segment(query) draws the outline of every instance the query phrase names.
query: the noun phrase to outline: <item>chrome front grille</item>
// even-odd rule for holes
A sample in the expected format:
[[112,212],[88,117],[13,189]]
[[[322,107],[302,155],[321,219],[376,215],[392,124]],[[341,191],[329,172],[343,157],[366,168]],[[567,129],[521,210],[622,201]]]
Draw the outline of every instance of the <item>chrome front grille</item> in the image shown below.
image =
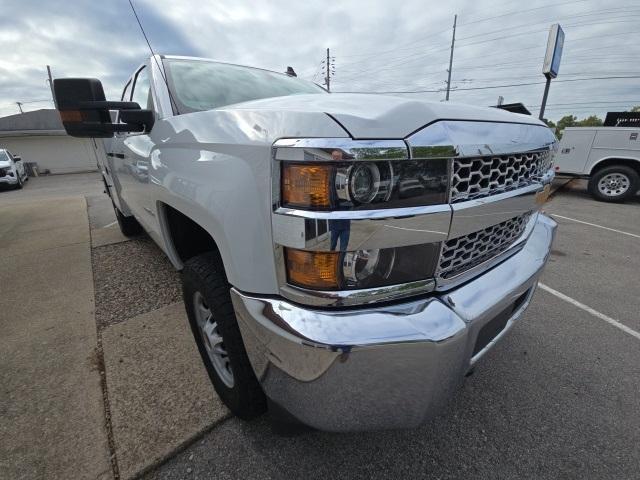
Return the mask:
[[453,163],[453,168],[451,180],[451,202],[453,203],[485,197],[527,186],[540,180],[551,166],[551,151],[544,151],[488,157],[466,158],[454,158]]
[[439,261],[437,274],[439,278],[447,279],[460,274],[498,255],[506,250],[520,238],[524,232],[531,214],[527,213],[470,234],[446,241],[443,246]]

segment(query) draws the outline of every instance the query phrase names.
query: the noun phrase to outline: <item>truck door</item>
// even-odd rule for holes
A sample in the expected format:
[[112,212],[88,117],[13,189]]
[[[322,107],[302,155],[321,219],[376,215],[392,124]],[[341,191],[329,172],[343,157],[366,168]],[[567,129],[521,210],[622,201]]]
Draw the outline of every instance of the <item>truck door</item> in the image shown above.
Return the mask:
[[[154,145],[150,134],[128,133],[123,135],[122,149],[123,163],[128,172],[130,207],[135,213],[137,219],[148,230],[157,231],[158,223],[156,216],[156,209],[152,202],[150,190],[150,161]],[[136,102],[144,109],[154,110],[154,105],[147,66],[143,66],[136,72],[133,82],[131,101]]]
[[[125,137],[125,133],[115,133],[113,138],[104,142],[104,146],[106,151],[106,164],[113,182],[112,184],[115,190],[111,190],[112,195],[117,192],[117,198],[114,200],[119,209],[126,215],[136,214],[132,200],[132,181],[129,170],[124,160],[123,144]],[[129,101],[131,96],[131,89],[132,83],[131,80],[126,84],[120,101]],[[115,121],[116,123],[120,122],[118,114]]]
[[554,160],[556,165],[559,169],[559,173],[568,173],[581,174],[586,173],[585,168],[589,154],[595,135],[595,130],[591,129],[577,129],[566,129],[561,140],[558,151]]

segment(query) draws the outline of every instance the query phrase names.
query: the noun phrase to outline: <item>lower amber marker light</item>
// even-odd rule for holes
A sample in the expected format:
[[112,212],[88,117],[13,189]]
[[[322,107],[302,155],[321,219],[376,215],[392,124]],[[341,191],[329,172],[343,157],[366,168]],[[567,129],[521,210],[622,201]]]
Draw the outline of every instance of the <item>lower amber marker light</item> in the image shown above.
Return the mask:
[[305,288],[316,289],[337,289],[339,286],[339,276],[340,252],[316,252],[285,248],[285,255],[287,274],[289,283]]

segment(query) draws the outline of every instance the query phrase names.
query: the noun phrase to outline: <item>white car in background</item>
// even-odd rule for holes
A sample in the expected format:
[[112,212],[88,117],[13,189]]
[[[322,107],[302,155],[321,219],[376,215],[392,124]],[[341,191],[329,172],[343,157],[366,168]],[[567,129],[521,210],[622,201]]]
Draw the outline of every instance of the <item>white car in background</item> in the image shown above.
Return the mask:
[[12,155],[7,149],[0,149],[0,185],[11,185],[18,189],[22,188],[24,183],[28,178],[24,165],[20,156]]

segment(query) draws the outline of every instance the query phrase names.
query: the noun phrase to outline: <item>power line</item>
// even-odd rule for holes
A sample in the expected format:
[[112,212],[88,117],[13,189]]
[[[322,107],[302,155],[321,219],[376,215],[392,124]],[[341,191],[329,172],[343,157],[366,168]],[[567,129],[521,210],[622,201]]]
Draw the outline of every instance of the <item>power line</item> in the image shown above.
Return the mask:
[[[402,50],[421,48],[420,46],[417,46],[409,48],[399,48],[405,46],[412,45],[448,32],[451,30],[447,29],[445,30],[439,31],[414,41],[398,45],[396,48],[390,50],[378,51],[371,51],[358,54],[344,55],[340,55],[341,58],[350,58],[366,56],[371,57],[378,57],[383,54],[390,53],[396,53]],[[491,17],[481,18],[473,21],[460,23],[460,25],[469,25],[511,15],[520,14],[542,9],[553,7],[557,7],[570,4],[583,3],[590,0],[572,0],[567,2],[546,4],[547,5],[527,9],[514,11]],[[359,62],[350,62],[353,63],[361,63]]]
[[[444,91],[442,88],[437,90],[416,90],[394,91],[373,91],[369,92],[359,91],[349,91],[335,92],[338,93],[358,93],[381,94],[392,94],[431,93],[436,93]],[[544,82],[528,82],[522,83],[500,85],[496,85],[480,87],[459,88],[455,91],[485,90],[487,89],[506,88],[522,86],[538,85],[546,83]],[[640,75],[634,75],[632,76],[609,76],[593,77],[573,79],[567,79],[555,80],[555,83],[560,83],[581,81],[598,80],[621,79],[639,79]]]
[[542,9],[553,7],[557,7],[570,4],[579,3],[583,3],[589,0],[573,0],[562,3],[554,3],[548,4],[541,6],[523,10],[521,9],[490,17],[486,17],[478,19],[473,21],[460,23],[460,25],[464,26],[487,21],[512,15],[520,14]]
[[[562,17],[553,17],[533,23],[530,22],[522,24],[506,27],[502,27],[498,30],[479,33],[460,38],[459,40],[461,41],[473,38],[481,37],[487,35],[504,33],[505,30],[510,30],[519,29],[525,27],[529,27],[534,25],[547,24],[551,21],[556,22],[556,23],[562,20],[573,20],[577,18],[608,15],[615,15],[633,13],[640,11],[638,8],[622,9],[619,7],[614,9],[606,9],[594,10],[578,15],[570,15]],[[571,26],[571,22],[563,25]],[[587,19],[585,20],[578,20],[581,21],[590,21]],[[614,18],[608,19],[613,21]]]

